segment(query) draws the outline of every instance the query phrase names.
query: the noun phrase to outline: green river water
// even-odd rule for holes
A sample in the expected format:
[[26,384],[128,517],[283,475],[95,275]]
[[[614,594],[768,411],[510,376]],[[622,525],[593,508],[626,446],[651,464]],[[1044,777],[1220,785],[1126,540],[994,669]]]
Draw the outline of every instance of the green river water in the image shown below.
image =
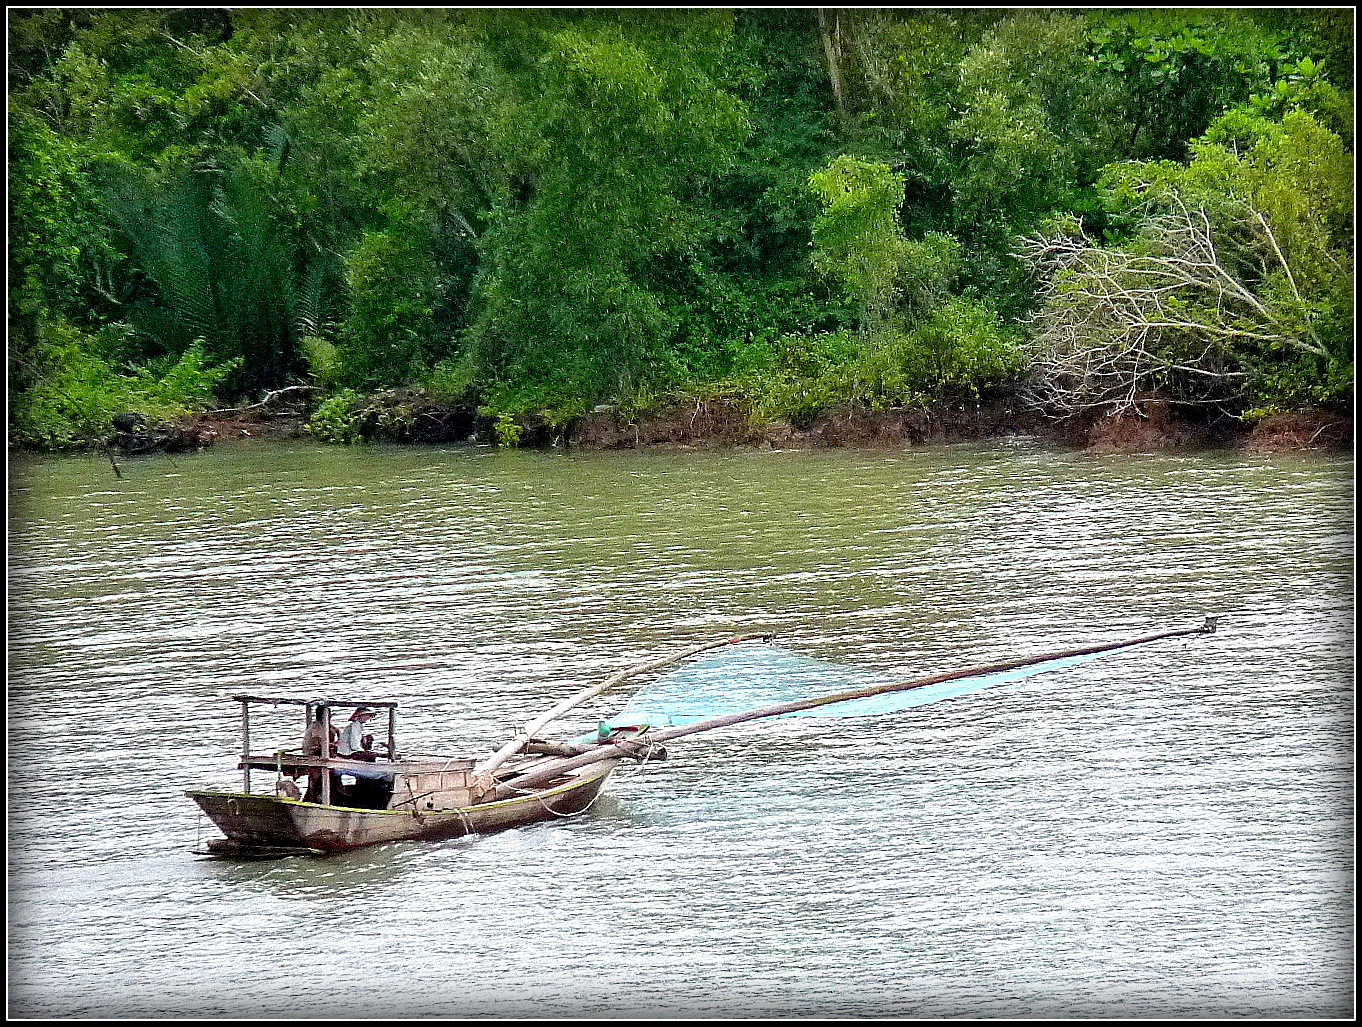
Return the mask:
[[[1345,457],[1208,454],[1096,457],[1010,440],[900,451],[526,452],[488,449],[223,445],[194,456],[110,463],[89,457],[12,458],[10,465],[8,731],[9,1008],[14,1017],[249,1018],[412,1017],[560,1018],[849,1017],[1350,1017],[1353,1010],[1353,462]],[[777,632],[783,646],[821,659],[907,676],[1197,624],[1208,613],[1222,618],[1217,634],[1152,645],[893,716],[757,723],[675,743],[670,761],[624,768],[584,816],[479,838],[395,844],[329,858],[237,863],[196,859],[195,842],[210,833],[183,790],[236,782],[237,691],[396,699],[405,749],[481,755],[568,693],[637,661],[743,630]],[[563,724],[579,732],[623,702],[607,696]]]

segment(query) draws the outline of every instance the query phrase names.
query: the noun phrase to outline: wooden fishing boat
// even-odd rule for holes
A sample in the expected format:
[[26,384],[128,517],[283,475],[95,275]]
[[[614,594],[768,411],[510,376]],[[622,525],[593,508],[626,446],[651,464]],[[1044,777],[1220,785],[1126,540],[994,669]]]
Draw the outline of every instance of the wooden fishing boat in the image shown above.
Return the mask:
[[[208,841],[205,852],[245,856],[335,852],[404,839],[439,839],[493,831],[580,813],[589,807],[626,753],[620,751],[587,767],[570,769],[523,791],[516,787],[517,778],[568,755],[584,753],[588,748],[529,741],[523,753],[487,772],[475,759],[438,756],[402,757],[396,748],[396,703],[382,701],[302,700],[290,697],[234,695],[242,707],[243,752],[237,767],[243,772],[240,790],[192,790],[187,793],[225,837]],[[303,749],[251,752],[251,710],[260,706],[302,706],[305,725],[320,720],[329,736],[333,710],[386,709],[389,738],[380,751],[353,758],[335,754],[308,754]],[[259,777],[273,775],[262,792]]]
[[[661,668],[717,647],[746,641],[756,636],[737,635],[629,667],[561,702],[484,760],[453,756],[401,757],[396,737],[396,702],[362,701],[243,695],[231,697],[241,705],[241,790],[192,790],[185,792],[224,835],[206,842],[203,853],[244,857],[328,853],[406,839],[439,839],[490,832],[585,812],[621,761],[666,759],[666,750],[627,727],[599,733],[591,742],[546,742],[536,736],[544,726],[591,698],[636,675]],[[263,705],[303,707],[303,744],[292,750],[252,752],[251,711]],[[358,759],[335,753],[332,711],[366,709],[387,711],[387,738]],[[595,751],[605,757],[582,767],[554,768],[563,760]],[[257,780],[260,773],[274,771],[274,786],[262,792]],[[305,751],[307,729],[319,725],[314,751]],[[528,774],[535,774],[535,785],[520,789],[518,782]]]
[[[621,761],[666,759],[664,742],[710,730],[975,677],[1000,674],[1173,637],[1215,632],[1217,619],[1208,616],[1201,627],[1172,631],[811,697],[681,724],[602,725],[595,737],[555,743],[540,739],[537,732],[569,710],[631,677],[673,664],[711,649],[771,636],[735,635],[628,668],[576,694],[531,723],[488,758],[400,755],[396,738],[396,704],[389,701],[361,701],[234,695],[242,709],[241,790],[194,790],[186,792],[224,835],[208,842],[204,851],[210,855],[267,856],[301,853],[325,854],[407,839],[439,839],[484,833],[582,813],[589,808]],[[303,746],[253,753],[251,749],[251,709],[263,705],[302,706],[304,727],[313,731],[313,748]],[[352,722],[364,710],[387,712],[387,738],[377,744],[385,753],[343,745],[338,755],[331,726],[332,711],[350,709]],[[261,791],[257,777],[272,771],[273,786]]]

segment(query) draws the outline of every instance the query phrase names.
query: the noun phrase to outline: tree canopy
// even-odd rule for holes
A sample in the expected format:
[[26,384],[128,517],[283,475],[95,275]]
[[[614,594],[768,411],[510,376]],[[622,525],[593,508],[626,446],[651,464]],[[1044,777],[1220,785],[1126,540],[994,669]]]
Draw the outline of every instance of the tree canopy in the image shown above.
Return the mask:
[[802,418],[833,402],[902,406],[1008,389],[1057,417],[1162,398],[1224,416],[1352,401],[1352,13],[1350,9],[9,9],[10,433],[20,444],[61,447],[90,441],[120,408],[159,416],[307,382],[339,402],[389,387],[416,387],[509,424],[530,415],[560,428],[598,404],[642,405],[663,394],[737,393],[762,415]]

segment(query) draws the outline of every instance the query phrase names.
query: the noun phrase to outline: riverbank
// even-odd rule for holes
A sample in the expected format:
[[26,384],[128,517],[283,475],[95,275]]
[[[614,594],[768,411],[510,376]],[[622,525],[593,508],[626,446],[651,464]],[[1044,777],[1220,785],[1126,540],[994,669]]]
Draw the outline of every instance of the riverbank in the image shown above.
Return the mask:
[[1180,415],[1165,403],[1146,404],[1140,411],[1119,416],[1103,415],[1052,427],[1050,434],[1058,442],[1082,450],[1100,453],[1185,451],[1203,449],[1232,449],[1258,454],[1304,451],[1351,452],[1355,444],[1352,416],[1321,410],[1270,414],[1251,422],[1230,418],[1205,423]]
[[570,442],[589,448],[639,448],[662,445],[744,445],[768,448],[807,448],[822,447],[885,448],[966,442],[1011,435],[1035,436],[1062,447],[1100,453],[1189,451],[1209,449],[1237,449],[1257,453],[1315,450],[1351,452],[1354,442],[1352,418],[1323,410],[1271,415],[1252,423],[1227,418],[1208,423],[1181,416],[1164,403],[1153,403],[1121,416],[1104,415],[1058,423],[1003,399],[990,402],[948,404],[928,409],[873,410],[850,406],[831,408],[802,429],[783,421],[753,424],[738,405],[721,401],[675,402],[630,419],[610,411],[599,411],[573,427]]
[[[871,409],[850,405],[832,407],[801,427],[784,420],[754,421],[740,399],[691,397],[666,400],[643,412],[627,412],[605,405],[560,430],[530,417],[517,422],[522,446],[568,445],[586,449],[709,448],[742,447],[777,449],[840,448],[887,449],[977,441],[1013,435],[1035,437],[1064,448],[1097,453],[1162,452],[1231,449],[1260,454],[1301,451],[1351,452],[1354,445],[1353,417],[1330,411],[1307,411],[1268,415],[1250,424],[1230,417],[1211,422],[1194,420],[1163,403],[1150,403],[1121,416],[1101,415],[1061,422],[1051,421],[1007,398],[940,404],[930,408]],[[385,410],[402,411],[401,416],[370,417],[361,432],[366,439],[404,444],[443,444],[468,441],[495,442],[493,421],[469,410],[443,406],[417,394],[387,395]],[[228,440],[276,440],[307,437],[307,408],[293,407],[223,417],[201,416],[183,422],[181,436],[198,439],[200,446]]]

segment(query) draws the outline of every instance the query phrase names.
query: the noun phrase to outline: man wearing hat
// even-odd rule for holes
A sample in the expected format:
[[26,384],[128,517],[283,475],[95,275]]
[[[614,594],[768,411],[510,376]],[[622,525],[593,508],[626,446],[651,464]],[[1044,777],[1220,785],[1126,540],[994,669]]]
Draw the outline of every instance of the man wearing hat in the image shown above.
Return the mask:
[[365,727],[376,715],[372,709],[361,705],[353,711],[347,725],[341,734],[337,749],[338,754],[346,758],[366,760],[373,760],[376,756],[371,750],[374,736],[365,733]]

